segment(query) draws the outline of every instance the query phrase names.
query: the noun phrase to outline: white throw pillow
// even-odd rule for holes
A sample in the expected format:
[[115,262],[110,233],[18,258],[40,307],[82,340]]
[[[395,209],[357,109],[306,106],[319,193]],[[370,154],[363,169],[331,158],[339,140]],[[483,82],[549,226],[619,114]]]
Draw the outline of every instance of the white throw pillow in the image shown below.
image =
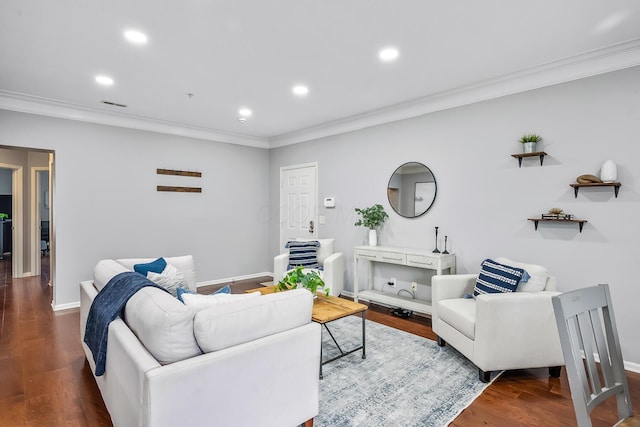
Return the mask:
[[168,263],[162,273],[148,272],[146,277],[150,280],[168,291],[175,297],[177,297],[177,288],[189,289],[189,287],[184,276],[176,267]]
[[248,294],[226,294],[222,293],[209,295],[193,294],[186,293],[182,294],[182,298],[185,305],[191,308],[195,311],[198,311],[217,306],[225,304],[229,304],[251,298],[256,298],[260,296],[260,292],[256,291]]
[[520,282],[517,289],[518,292],[533,292],[545,290],[549,276],[547,269],[544,267],[539,265],[517,262],[503,257],[499,257],[494,259],[498,263],[504,264],[523,269],[530,275],[530,279],[526,282]]

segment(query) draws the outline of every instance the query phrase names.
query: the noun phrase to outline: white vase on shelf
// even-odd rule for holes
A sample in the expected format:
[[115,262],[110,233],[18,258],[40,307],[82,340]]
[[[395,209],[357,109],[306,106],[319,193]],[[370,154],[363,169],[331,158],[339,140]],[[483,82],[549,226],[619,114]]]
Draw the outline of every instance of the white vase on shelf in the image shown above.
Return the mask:
[[377,246],[377,234],[376,229],[369,229],[369,236],[368,234],[369,240],[369,246]]
[[617,167],[615,163],[611,160],[606,160],[603,164],[601,168],[600,175],[600,179],[604,182],[615,182],[617,179]]

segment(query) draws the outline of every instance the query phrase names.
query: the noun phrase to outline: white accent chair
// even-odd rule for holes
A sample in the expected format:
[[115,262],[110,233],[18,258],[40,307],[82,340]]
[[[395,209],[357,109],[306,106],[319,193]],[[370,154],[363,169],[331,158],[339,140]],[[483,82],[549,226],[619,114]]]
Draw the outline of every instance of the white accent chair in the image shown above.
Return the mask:
[[[334,247],[335,239],[307,239],[297,238],[296,241],[317,241],[321,244],[318,250],[318,263],[324,268],[321,270],[316,270],[325,282],[325,286],[329,288],[330,296],[339,296],[343,289],[344,281],[344,269],[345,263],[344,258],[344,254],[340,252],[334,252]],[[274,259],[274,282],[276,283],[281,280],[289,269],[289,252],[278,255]]]
[[478,274],[442,275],[434,276],[432,280],[432,328],[437,337],[438,345],[443,346],[449,343],[479,368],[479,377],[481,381],[488,382],[492,371],[548,367],[551,376],[558,377],[564,361],[552,304],[552,297],[561,293],[556,291],[556,278],[548,275],[543,267],[535,265],[519,263],[496,257],[496,261],[516,267],[524,268],[532,277],[534,268],[543,271],[545,275],[537,275],[536,279],[542,279],[540,291],[520,291],[521,284],[516,292],[495,294],[479,295],[475,298],[464,298],[465,294],[472,294]]

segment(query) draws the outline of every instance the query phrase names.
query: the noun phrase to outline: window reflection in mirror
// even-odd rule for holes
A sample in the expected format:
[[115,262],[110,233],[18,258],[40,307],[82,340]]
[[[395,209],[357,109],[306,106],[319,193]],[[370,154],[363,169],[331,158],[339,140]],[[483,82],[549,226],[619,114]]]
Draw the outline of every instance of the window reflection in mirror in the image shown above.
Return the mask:
[[422,163],[414,162],[408,162],[397,168],[390,178],[387,191],[389,202],[393,209],[400,215],[404,217],[411,218],[420,216],[427,212],[433,204],[437,191],[437,187],[435,177],[429,168]]

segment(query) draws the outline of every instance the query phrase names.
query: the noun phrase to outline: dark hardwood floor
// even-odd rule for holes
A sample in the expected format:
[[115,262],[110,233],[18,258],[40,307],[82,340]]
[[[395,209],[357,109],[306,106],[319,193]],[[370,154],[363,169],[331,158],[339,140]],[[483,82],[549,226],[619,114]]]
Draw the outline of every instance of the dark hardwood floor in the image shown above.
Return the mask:
[[[48,276],[18,279],[12,279],[10,259],[0,261],[0,426],[110,426],[111,422],[82,350],[79,334],[79,313],[77,309],[54,313],[51,308],[51,289],[48,285]],[[576,426],[567,378],[564,369],[561,378],[549,378],[545,368],[505,372],[489,386],[487,390],[456,418],[451,425],[455,427],[470,426]],[[390,315],[388,308],[372,305],[367,315],[368,319],[430,339],[435,339],[428,318],[414,316],[408,319],[401,319]],[[614,402],[608,402],[608,408],[597,408],[593,426],[611,425],[615,417]],[[640,408],[640,374],[628,373],[636,413]],[[239,293],[254,287],[265,278],[255,280],[236,282],[232,286],[234,292]]]

